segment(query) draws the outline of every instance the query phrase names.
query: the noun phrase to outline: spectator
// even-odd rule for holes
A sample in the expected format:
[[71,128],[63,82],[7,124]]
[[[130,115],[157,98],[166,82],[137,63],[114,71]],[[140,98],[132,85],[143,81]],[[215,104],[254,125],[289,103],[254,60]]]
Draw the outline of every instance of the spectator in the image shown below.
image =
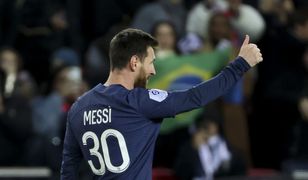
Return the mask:
[[[188,32],[196,33],[202,37],[207,38],[209,34],[204,30],[208,29],[208,21],[210,16],[213,11],[219,10],[223,10],[232,20],[232,24],[236,29],[242,37],[246,34],[250,35],[252,40],[255,41],[259,40],[265,28],[265,23],[261,15],[258,11],[251,6],[243,4],[241,0],[230,0],[224,1],[209,1],[201,2],[189,13],[186,28]],[[252,20],[253,18],[253,24]]]
[[30,75],[27,71],[23,70],[23,63],[21,57],[17,51],[15,49],[7,47],[5,47],[0,50],[0,66],[3,71],[4,71],[6,79],[4,80],[5,84],[3,84],[4,91],[3,92],[3,97],[8,98],[15,95],[21,96],[24,98],[29,99],[33,98],[36,92],[36,86],[33,80]]
[[198,35],[204,38],[208,37],[207,29],[208,31],[208,20],[213,12],[222,10],[226,9],[226,3],[222,0],[204,0],[195,5],[194,7],[189,13],[187,17],[186,27],[186,31],[189,33],[193,33]]
[[154,25],[155,24],[160,21],[170,21],[175,25],[176,31],[180,36],[184,34],[184,28],[186,12],[182,0],[173,1],[171,0],[158,0],[158,1],[151,3],[148,4],[141,8],[137,13],[134,18],[132,23],[132,27],[144,30],[146,32],[150,33]]
[[[52,90],[49,95],[45,98],[37,98],[34,102],[34,112],[33,121],[35,130],[39,135],[46,136],[50,138],[59,137],[59,133],[62,122],[62,118],[70,106],[70,105],[76,98],[82,94],[84,90],[82,85],[83,85],[81,74],[81,69],[77,66],[73,66],[69,67],[65,66],[59,68],[55,73]],[[50,111],[51,108],[54,111]]]
[[[305,63],[307,48],[308,36],[307,32],[308,24],[308,10],[305,8],[294,11],[291,16],[288,22],[289,26],[282,25],[274,27],[267,32],[261,42],[261,47],[264,51],[264,55],[269,60],[259,68],[259,77],[256,86],[254,97],[254,108],[251,123],[251,136],[253,155],[256,166],[268,167],[280,169],[282,160],[289,157],[288,150],[291,144],[292,130],[295,124],[295,120],[299,118],[297,104],[299,100],[299,96],[304,88],[307,77],[307,71],[305,68]],[[268,121],[268,119],[279,119],[279,123],[276,121]],[[261,146],[270,147],[265,149],[259,148]],[[273,135],[273,129],[275,129],[275,133]],[[273,21],[267,21],[268,24]],[[262,128],[262,134],[260,131]]]
[[262,12],[264,16],[266,21],[271,21],[271,23],[267,23],[268,28],[266,29],[270,30],[273,26],[274,29],[278,24],[278,26],[282,25],[286,26],[288,22],[288,17],[293,13],[295,9],[295,5],[294,2],[296,1],[288,0],[277,1],[273,0],[261,0],[259,3],[259,8],[261,12]]
[[77,52],[72,49],[63,47],[55,51],[52,55],[50,65],[51,71],[50,71],[52,75],[58,68],[65,66],[79,66],[81,65],[81,61],[79,56]]
[[152,33],[151,33],[157,40],[159,44],[158,48],[156,50],[156,55],[157,59],[163,59],[169,57],[175,56],[177,53],[177,46],[176,48],[177,42],[177,35],[175,27],[171,22],[167,21],[163,21],[156,23],[153,27]]
[[302,96],[299,101],[299,110],[301,115],[300,119],[297,123],[295,134],[295,146],[293,150],[293,156],[298,159],[305,159],[308,164],[308,146],[306,142],[308,141],[308,133],[307,135],[308,129],[308,89],[305,89],[305,90]]
[[[204,29],[204,31],[209,35],[204,39],[202,38],[197,36],[190,33],[186,37],[182,39],[180,43],[179,43],[181,51],[185,52],[189,51],[193,53],[196,52],[201,52],[203,51],[208,52],[212,52],[217,50],[220,51],[230,51],[230,57],[231,57],[235,56],[231,54],[231,52],[235,54],[239,47],[239,42],[240,38],[238,33],[235,31],[233,26],[231,23],[231,19],[222,11],[214,11],[216,12],[211,12],[211,13],[208,18],[208,26],[205,27],[209,29]],[[199,46],[195,46],[195,48],[188,43],[185,42],[190,41],[191,41],[192,37],[197,38],[199,39],[196,41],[201,41],[202,45]]]
[[18,54],[14,49],[8,48],[3,48],[0,52],[0,67],[2,74],[1,80],[0,107],[0,142],[1,146],[0,165],[23,165],[25,164],[24,160],[27,147],[27,142],[32,136],[32,125],[31,121],[32,115],[31,110],[30,101],[34,93],[34,87],[33,82],[30,78],[25,71],[21,71],[21,67],[22,61]]
[[256,9],[249,5],[242,3],[242,0],[227,0],[228,4],[228,8],[226,12],[227,15],[231,17],[232,24],[242,37],[246,34],[250,35],[252,40],[256,42],[257,41],[261,38],[265,29],[265,22],[263,18],[259,12]]
[[[295,126],[293,130],[293,143],[290,149],[290,154],[291,154],[290,158],[284,161],[282,165],[283,171],[287,173],[292,174],[296,171],[307,171],[308,169],[308,146],[307,144],[308,138],[308,92],[307,86],[299,100],[298,106],[300,114],[301,115],[299,121],[297,121]],[[306,85],[308,85],[307,82]]]
[[[239,41],[238,36],[234,30],[234,29],[229,18],[221,12],[215,12],[217,13],[212,13],[211,17],[209,19],[209,23],[208,30],[205,30],[208,32],[209,36],[204,40],[203,51],[212,52],[210,51],[220,50],[222,51],[227,50],[231,50],[230,52],[234,53],[233,51],[237,50],[239,48],[237,42]],[[229,55],[232,56],[234,55]]]
[[245,174],[245,166],[242,159],[238,157],[238,154],[233,153],[228,146],[225,139],[221,135],[219,131],[219,125],[217,117],[213,113],[209,112],[207,114],[201,115],[196,119],[195,124],[191,129],[192,133],[191,140],[183,146],[178,156],[175,166],[176,175],[181,179],[185,180],[198,179],[211,180],[215,177],[223,176],[240,175]]
[[33,105],[33,125],[36,136],[30,145],[32,147],[30,151],[28,151],[28,159],[29,165],[36,166],[48,166],[56,173],[58,173],[61,165],[61,158],[66,119],[66,115],[71,105],[85,90],[85,86],[82,79],[80,66],[62,66],[56,71],[54,76],[52,89],[50,93],[47,97],[41,97],[34,100]]

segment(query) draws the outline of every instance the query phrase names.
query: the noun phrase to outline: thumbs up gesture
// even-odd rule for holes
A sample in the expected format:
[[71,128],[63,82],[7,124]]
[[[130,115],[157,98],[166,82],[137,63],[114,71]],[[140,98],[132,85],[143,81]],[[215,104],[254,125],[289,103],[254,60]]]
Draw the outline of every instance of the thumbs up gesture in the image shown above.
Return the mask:
[[246,35],[245,39],[242,45],[240,50],[239,55],[240,56],[245,59],[248,64],[252,67],[254,66],[258,63],[262,61],[263,61],[262,55],[259,48],[258,48],[256,44],[250,43],[249,42],[249,37],[250,36]]

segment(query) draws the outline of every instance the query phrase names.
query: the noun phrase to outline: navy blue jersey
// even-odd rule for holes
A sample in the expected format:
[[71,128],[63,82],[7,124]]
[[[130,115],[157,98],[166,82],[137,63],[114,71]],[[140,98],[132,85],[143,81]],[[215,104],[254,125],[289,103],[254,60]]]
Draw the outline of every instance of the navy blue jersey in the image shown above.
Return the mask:
[[183,91],[168,92],[155,89],[150,89],[136,88],[129,90],[119,84],[111,85],[107,87],[101,84],[98,85],[86,93],[76,101],[70,110],[68,116],[66,133],[64,142],[63,159],[61,173],[61,179],[77,179],[79,163],[83,157],[88,163],[93,173],[95,179],[103,179],[148,180],[152,179],[152,164],[154,147],[162,119],[166,117],[172,117],[179,113],[191,110],[205,105],[228,91],[242,76],[250,67],[246,61],[239,57],[225,68],[217,76],[190,89]]

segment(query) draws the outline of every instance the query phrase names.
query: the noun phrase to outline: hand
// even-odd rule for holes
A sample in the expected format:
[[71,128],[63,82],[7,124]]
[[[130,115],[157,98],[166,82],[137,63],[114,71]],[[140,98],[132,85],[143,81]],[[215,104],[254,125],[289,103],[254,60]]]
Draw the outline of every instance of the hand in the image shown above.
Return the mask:
[[245,39],[242,45],[240,50],[239,55],[240,56],[245,59],[246,62],[252,67],[256,65],[258,63],[262,61],[263,61],[262,55],[259,48],[255,44],[249,43],[249,37],[250,36],[246,35]]

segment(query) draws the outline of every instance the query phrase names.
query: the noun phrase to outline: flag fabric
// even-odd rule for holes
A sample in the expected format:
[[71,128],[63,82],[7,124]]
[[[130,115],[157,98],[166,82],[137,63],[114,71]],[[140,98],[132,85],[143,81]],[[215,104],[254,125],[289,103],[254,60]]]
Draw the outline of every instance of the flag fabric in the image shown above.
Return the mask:
[[[155,62],[155,66],[157,74],[150,79],[148,86],[148,88],[153,88],[165,90],[180,90],[187,89],[197,84],[199,78],[201,81],[208,80],[219,72],[226,64],[230,58],[230,50],[218,50],[209,53],[205,52],[191,55],[179,56],[174,56],[169,58],[161,59],[157,59]],[[180,114],[173,118],[169,118],[164,120],[161,126],[161,133],[168,133],[176,128],[186,126],[192,123],[196,115],[200,112],[200,108],[192,111]]]

